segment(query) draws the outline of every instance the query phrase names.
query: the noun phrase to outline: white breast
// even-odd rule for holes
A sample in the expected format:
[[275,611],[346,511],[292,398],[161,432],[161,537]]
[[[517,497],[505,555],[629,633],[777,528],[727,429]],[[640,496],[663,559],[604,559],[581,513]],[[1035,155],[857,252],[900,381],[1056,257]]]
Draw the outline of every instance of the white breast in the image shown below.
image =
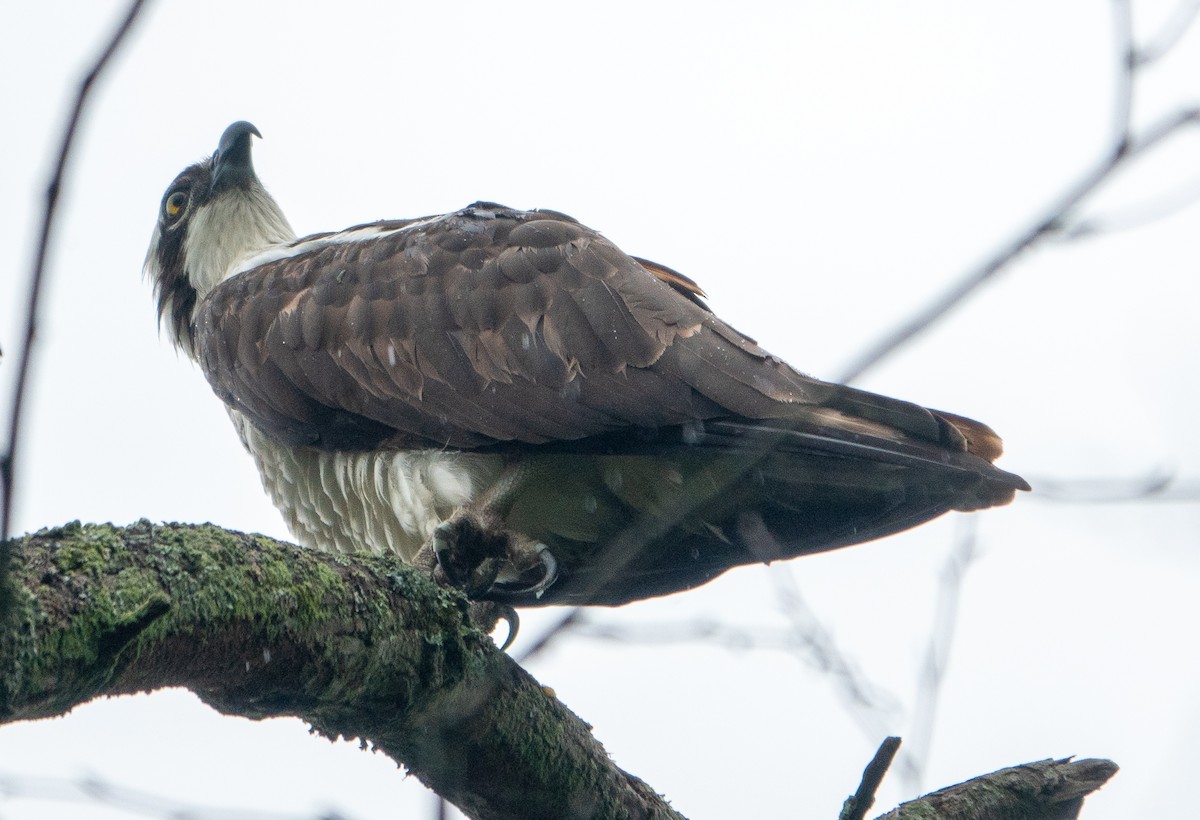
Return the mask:
[[238,411],[229,411],[241,439],[257,464],[266,491],[283,515],[292,534],[306,547],[340,552],[391,551],[409,561],[431,535],[434,528],[458,508],[469,503],[497,478],[502,466],[500,456],[430,450],[375,453],[333,453],[283,446],[263,436]]

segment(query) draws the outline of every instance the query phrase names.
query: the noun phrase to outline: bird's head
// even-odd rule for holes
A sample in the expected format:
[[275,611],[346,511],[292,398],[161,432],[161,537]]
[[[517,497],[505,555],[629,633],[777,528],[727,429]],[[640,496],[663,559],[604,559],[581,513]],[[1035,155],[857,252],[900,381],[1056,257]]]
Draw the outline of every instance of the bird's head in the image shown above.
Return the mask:
[[282,211],[257,178],[251,158],[251,136],[261,136],[253,124],[239,120],[226,128],[214,155],[185,169],[174,179],[161,200],[158,220],[147,254],[144,269],[153,284],[158,304],[160,328],[165,325],[175,346],[195,358],[194,317],[198,303],[243,260],[264,249],[296,238]]

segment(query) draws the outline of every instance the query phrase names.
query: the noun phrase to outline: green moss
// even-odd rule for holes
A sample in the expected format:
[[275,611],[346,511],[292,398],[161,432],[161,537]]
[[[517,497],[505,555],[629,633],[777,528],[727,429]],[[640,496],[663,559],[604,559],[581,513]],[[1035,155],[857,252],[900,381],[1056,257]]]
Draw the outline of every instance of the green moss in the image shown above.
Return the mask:
[[[297,714],[323,734],[368,737],[395,759],[435,768],[448,757],[432,740],[453,734],[459,753],[503,762],[562,798],[564,811],[599,792],[607,771],[604,756],[574,770],[550,750],[580,749],[591,737],[571,716],[536,690],[468,619],[465,599],[391,557],[336,557],[208,526],[137,524],[127,528],[74,524],[22,539],[14,566],[22,591],[19,614],[0,634],[0,718],[57,715],[97,694],[185,684],[221,710],[252,717]],[[490,726],[459,720],[483,709]],[[461,764],[446,778],[452,790],[461,780]],[[602,809],[594,816],[620,816]]]
[[[77,523],[74,528],[63,528],[59,548],[55,550],[53,559],[56,569],[65,574],[83,575],[88,578],[98,578],[102,575],[109,560],[114,543],[111,533],[97,527],[80,528]],[[114,545],[119,547],[119,541]]]

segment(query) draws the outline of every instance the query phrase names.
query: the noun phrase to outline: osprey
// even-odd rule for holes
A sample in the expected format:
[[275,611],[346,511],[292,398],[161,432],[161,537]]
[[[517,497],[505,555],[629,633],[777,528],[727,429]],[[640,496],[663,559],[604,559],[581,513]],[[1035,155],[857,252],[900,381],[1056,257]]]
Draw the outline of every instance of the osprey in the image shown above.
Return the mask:
[[302,545],[334,551],[390,551],[426,565],[476,598],[512,605],[617,604],[697,586],[738,565],[789,558],[880,538],[955,510],[975,510],[1008,503],[1026,482],[991,465],[1001,452],[1000,438],[980,422],[802,375],[710,312],[696,283],[667,267],[626,254],[599,233],[554,210],[522,211],[483,201],[441,216],[377,222],[297,239],[280,209],[256,177],[250,155],[255,126],[238,121],[225,131],[213,156],[180,172],[164,195],[146,263],[163,325],[175,346],[199,363],[261,473],[264,486]]

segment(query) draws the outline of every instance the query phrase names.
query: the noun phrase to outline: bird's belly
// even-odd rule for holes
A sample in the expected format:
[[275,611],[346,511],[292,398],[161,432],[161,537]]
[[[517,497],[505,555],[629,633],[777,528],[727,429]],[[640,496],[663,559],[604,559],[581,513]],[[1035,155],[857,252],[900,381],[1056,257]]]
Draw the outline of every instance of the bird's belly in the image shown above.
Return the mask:
[[236,411],[229,412],[245,446],[257,464],[264,487],[298,541],[306,547],[339,552],[394,552],[409,561],[429,538],[434,528],[458,508],[467,504],[494,482],[502,467],[501,456],[430,450],[399,452],[329,452],[284,446],[264,436]]

